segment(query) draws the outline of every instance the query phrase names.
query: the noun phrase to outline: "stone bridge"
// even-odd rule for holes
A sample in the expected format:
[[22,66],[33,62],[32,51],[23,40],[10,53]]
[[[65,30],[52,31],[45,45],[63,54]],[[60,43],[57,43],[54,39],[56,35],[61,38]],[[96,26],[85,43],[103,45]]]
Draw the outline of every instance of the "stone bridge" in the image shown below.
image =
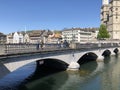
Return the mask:
[[36,63],[37,61],[37,69],[39,69],[39,67],[43,67],[55,69],[60,70],[73,69],[80,68],[80,64],[81,65],[87,62],[92,61],[103,61],[104,57],[107,56],[114,55],[119,53],[120,49],[119,47],[112,47],[108,48],[103,48],[91,49],[71,50],[66,50],[62,52],[63,51],[56,51],[53,53],[49,53],[51,52],[44,54],[40,54],[32,55],[32,54],[27,56],[25,55],[26,56],[11,57],[3,59],[1,59],[0,64],[0,68],[1,68],[0,70],[4,72],[5,70],[9,72],[11,72],[21,67],[23,67],[23,66],[32,62]]

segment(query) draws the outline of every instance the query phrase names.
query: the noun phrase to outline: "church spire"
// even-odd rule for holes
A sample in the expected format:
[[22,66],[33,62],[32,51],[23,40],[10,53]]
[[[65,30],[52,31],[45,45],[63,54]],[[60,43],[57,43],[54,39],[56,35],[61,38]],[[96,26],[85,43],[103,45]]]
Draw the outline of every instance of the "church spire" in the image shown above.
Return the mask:
[[104,5],[108,5],[109,4],[109,0],[102,0],[102,4]]

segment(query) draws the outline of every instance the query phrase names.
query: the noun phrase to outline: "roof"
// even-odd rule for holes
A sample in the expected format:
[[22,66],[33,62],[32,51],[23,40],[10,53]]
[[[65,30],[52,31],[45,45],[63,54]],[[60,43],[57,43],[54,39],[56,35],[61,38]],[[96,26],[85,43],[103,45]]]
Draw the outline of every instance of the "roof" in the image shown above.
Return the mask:
[[0,37],[3,36],[1,37],[6,37],[6,35],[0,32]]
[[81,30],[81,28],[71,28],[69,29],[65,29],[62,31],[66,31],[77,30]]
[[50,38],[61,38],[61,34],[60,33],[56,33]]
[[97,28],[72,28],[70,29],[65,29],[62,31],[66,31],[77,30],[90,31],[94,31],[99,29]]

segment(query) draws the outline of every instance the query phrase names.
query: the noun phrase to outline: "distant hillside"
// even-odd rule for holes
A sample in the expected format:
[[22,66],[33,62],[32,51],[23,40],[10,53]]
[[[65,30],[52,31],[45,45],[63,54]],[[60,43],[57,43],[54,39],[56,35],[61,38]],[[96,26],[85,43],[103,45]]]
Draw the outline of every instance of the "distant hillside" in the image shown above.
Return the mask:
[[55,30],[54,33],[57,34],[61,34],[63,32],[61,31]]

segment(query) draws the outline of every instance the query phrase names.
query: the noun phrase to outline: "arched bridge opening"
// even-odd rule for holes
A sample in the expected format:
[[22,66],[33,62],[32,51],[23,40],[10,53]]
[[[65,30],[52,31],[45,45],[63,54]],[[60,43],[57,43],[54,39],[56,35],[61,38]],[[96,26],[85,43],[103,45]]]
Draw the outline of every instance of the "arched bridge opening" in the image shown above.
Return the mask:
[[79,63],[80,65],[91,61],[96,61],[98,57],[95,53],[91,52],[89,52],[85,54],[76,62]]
[[119,53],[119,49],[117,48],[115,48],[113,52],[117,55]]
[[48,58],[46,59],[41,59],[36,61],[37,65],[36,66],[35,74],[40,74],[40,78],[41,77],[55,73],[62,71],[65,71],[68,67],[69,63],[68,65],[67,63],[63,61],[58,59]]
[[109,50],[105,50],[102,54],[102,56],[107,57],[109,57],[111,55],[111,51]]

